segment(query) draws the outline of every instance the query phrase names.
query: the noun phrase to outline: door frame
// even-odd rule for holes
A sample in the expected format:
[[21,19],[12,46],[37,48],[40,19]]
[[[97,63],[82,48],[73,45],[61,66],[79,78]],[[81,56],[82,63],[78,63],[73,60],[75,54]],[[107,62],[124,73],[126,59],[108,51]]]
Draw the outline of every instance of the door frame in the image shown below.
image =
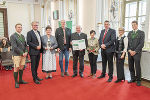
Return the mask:
[[3,18],[4,26],[4,37],[8,38],[9,37],[8,34],[8,25],[7,12],[7,8],[0,8],[0,12],[4,13],[3,14]]

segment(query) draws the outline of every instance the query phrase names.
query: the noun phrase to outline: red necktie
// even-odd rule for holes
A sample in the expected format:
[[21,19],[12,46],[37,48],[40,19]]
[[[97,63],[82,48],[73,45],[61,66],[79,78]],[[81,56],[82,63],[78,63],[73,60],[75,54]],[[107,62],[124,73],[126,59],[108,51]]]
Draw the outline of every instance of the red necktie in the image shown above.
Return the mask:
[[103,41],[102,41],[104,44],[104,40],[107,33],[107,31],[106,29],[104,36],[103,37]]
[[65,29],[63,29],[64,35],[64,44],[66,44],[66,34]]

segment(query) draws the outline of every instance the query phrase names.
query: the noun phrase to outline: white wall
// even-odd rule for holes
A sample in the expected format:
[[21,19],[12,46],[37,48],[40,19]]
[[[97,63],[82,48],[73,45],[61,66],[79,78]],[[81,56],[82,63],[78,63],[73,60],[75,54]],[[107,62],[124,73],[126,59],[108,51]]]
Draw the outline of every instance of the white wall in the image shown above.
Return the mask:
[[20,23],[23,25],[23,29],[22,34],[26,37],[28,31],[31,30],[31,22],[35,20],[38,21],[39,21],[40,25],[39,26],[39,31],[41,31],[41,5],[39,4],[34,4],[31,2],[26,3],[25,1],[25,3],[13,2],[7,2],[6,6],[8,15],[8,32],[9,36],[15,32],[15,24]]
[[[38,21],[39,23],[39,29],[38,29],[41,33],[42,35],[41,29],[42,31],[42,27],[41,22],[42,24],[41,19],[41,9],[42,9],[40,4],[34,4],[34,21]],[[31,23],[33,21],[29,22]],[[30,25],[31,25],[32,24],[30,24]]]
[[96,14],[96,0],[78,0],[79,8],[79,15],[78,16],[79,18],[78,22],[80,26],[81,24],[82,30],[82,31],[88,35],[89,37],[89,34],[90,30],[94,29],[95,31],[96,27],[96,18],[95,20],[96,16],[95,18]]
[[22,23],[23,27],[22,35],[23,34],[26,36],[27,31],[31,30],[30,29],[30,24],[31,26],[30,21],[30,13],[29,15],[30,11],[29,13],[30,9],[30,4],[21,4],[11,3],[7,3],[8,17],[8,30],[9,36],[15,32],[15,24],[18,23]]

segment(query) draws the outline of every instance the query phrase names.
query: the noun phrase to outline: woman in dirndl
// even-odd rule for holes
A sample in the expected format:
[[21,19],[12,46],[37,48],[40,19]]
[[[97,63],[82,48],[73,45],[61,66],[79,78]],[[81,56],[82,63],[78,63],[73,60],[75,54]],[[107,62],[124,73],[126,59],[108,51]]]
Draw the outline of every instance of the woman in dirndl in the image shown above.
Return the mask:
[[52,36],[52,28],[49,26],[47,26],[45,30],[46,31],[46,35],[42,36],[42,43],[43,47],[44,51],[43,49],[42,60],[42,70],[45,74],[46,72],[46,79],[50,79],[48,78],[52,79],[52,72],[56,72],[56,60],[55,49],[56,49],[58,45],[56,40],[54,36]]

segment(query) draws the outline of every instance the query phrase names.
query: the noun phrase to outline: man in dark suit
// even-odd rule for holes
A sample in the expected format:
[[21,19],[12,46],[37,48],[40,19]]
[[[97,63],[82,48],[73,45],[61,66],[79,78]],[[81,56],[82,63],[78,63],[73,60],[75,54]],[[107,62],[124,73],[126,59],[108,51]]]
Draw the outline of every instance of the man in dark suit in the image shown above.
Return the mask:
[[[70,41],[71,37],[71,29],[70,29],[66,27],[65,26],[66,23],[65,20],[61,20],[61,27],[57,28],[55,34],[55,35],[58,45],[57,51],[59,52],[59,63],[61,70],[61,76],[64,77],[64,74],[67,76],[69,76],[68,70],[69,60],[69,51],[71,51]],[[65,57],[65,73],[64,73],[63,64],[63,54]]]
[[[133,30],[129,32],[128,37],[128,60],[129,68],[131,76],[131,80],[129,81],[128,82],[128,83],[132,83],[136,81],[137,81],[137,86],[140,86],[141,84],[141,67],[140,63],[142,51],[142,49],[144,46],[145,33],[142,31],[138,29],[138,23],[137,21],[133,21],[132,24],[132,26]],[[135,73],[136,71],[136,75],[135,77]]]
[[115,42],[116,36],[116,32],[115,30],[110,28],[110,26],[109,21],[105,21],[104,24],[105,29],[101,31],[100,37],[99,39],[99,43],[101,47],[102,64],[102,72],[101,76],[97,77],[100,78],[104,78],[105,76],[107,63],[108,61],[109,74],[108,72],[109,78],[107,82],[111,82],[113,78],[113,57],[115,49]]
[[40,24],[36,21],[35,21],[33,22],[32,23],[32,30],[27,33],[27,43],[29,46],[29,53],[31,60],[31,67],[33,79],[36,84],[40,84],[39,80],[40,81],[44,79],[40,79],[37,75],[37,71],[39,64],[40,58],[40,54],[42,51],[42,43],[41,39],[42,41],[40,33],[38,30],[38,24]]
[[[80,66],[79,69],[79,73],[81,78],[83,78],[84,65],[84,61],[85,49],[81,50],[74,50],[72,51],[73,55],[73,73],[74,73],[72,77],[76,77],[77,75],[77,71],[78,57],[79,59]],[[85,42],[86,48],[88,44],[87,39],[87,35],[86,34],[81,32],[81,26],[76,26],[76,32],[71,35],[71,41],[76,40],[86,39],[85,40]],[[71,43],[72,45],[72,42]]]

